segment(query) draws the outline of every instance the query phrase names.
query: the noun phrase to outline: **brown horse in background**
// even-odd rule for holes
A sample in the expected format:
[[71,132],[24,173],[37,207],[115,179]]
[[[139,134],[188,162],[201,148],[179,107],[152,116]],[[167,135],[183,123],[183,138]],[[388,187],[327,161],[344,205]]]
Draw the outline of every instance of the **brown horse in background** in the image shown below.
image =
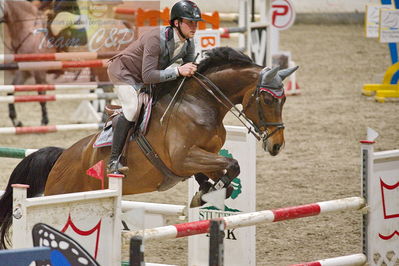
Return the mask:
[[[282,121],[282,110],[285,100],[282,80],[294,72],[296,68],[283,70],[264,68],[255,64],[249,57],[231,48],[221,47],[208,51],[208,57],[200,62],[198,70],[205,78],[198,74],[193,78],[186,79],[175,104],[161,125],[160,119],[172,98],[181,79],[160,85],[159,90],[159,99],[154,106],[146,138],[163,162],[175,175],[183,177],[198,176],[206,176],[216,182],[224,178],[232,180],[240,174],[240,167],[235,159],[218,155],[226,139],[226,130],[222,122],[232,105],[242,104],[244,114],[253,124],[263,142],[263,148],[273,156],[278,155],[284,144],[284,127]],[[11,183],[29,184],[28,196],[35,196],[41,193],[48,195],[101,189],[101,182],[86,175],[86,170],[101,160],[108,160],[111,148],[107,147],[94,149],[93,145],[99,133],[82,139],[67,149],[52,147],[41,149],[22,160],[12,173],[5,193],[0,201],[0,211],[1,245],[5,246],[4,237],[11,219],[12,199]],[[167,184],[163,174],[148,160],[135,142],[129,142],[127,154],[127,164],[130,169],[123,182],[123,195],[134,194],[154,191],[174,186],[176,182]]]
[[[50,33],[48,19],[48,10],[41,11],[33,3],[26,1],[13,1],[5,0],[0,2],[5,5],[0,7],[3,14],[1,21],[6,25],[5,30],[6,34],[4,39],[5,47],[9,48],[7,52],[15,54],[31,54],[44,53],[67,52],[82,52],[92,51],[105,54],[110,52],[114,53],[127,47],[134,38],[135,31],[131,25],[124,21],[112,19],[102,19],[99,29],[100,34],[92,37],[91,48],[87,45],[83,46],[79,46],[74,37],[61,36],[63,41]],[[36,84],[47,84],[46,75],[47,71],[16,71],[11,85],[17,85],[24,84],[29,77],[33,76]],[[107,73],[105,68],[91,68],[91,72],[90,81],[96,81],[100,82],[109,81]],[[23,126],[22,122],[18,120],[14,104],[12,102],[9,106],[9,116],[14,126]],[[46,102],[40,102],[42,110],[42,125],[47,125],[49,121],[46,106]],[[117,43],[107,43],[110,37],[119,38]],[[131,32],[130,35],[123,36],[127,32]],[[45,94],[45,90],[38,93]],[[52,3],[49,0],[44,3]],[[46,8],[52,8],[51,4]]]
[[[118,4],[124,3],[121,1],[113,1],[113,5],[107,4],[102,4],[104,11],[99,14],[92,10],[94,5],[99,4],[101,5],[101,1],[82,1],[78,0],[74,1],[56,1],[42,1],[38,9],[45,11],[47,18],[47,32],[52,44],[55,45],[58,52],[96,52],[104,54],[109,53],[113,55],[127,47],[133,41],[137,39],[135,27],[125,20],[113,19],[109,13],[109,9]],[[105,82],[109,80],[107,72],[105,68],[91,68],[91,81]],[[69,41],[71,43],[78,43],[78,46],[71,47],[57,45],[57,43],[65,43]],[[68,20],[76,21],[73,25],[69,25]],[[59,14],[63,14],[62,18],[58,19]],[[85,9],[85,12],[81,12],[81,9]],[[54,25],[57,30],[54,33]]]
[[[8,1],[1,1],[2,21],[6,27],[3,27],[3,40],[5,52],[13,54],[53,53],[56,49],[48,47],[39,48],[42,40],[46,38],[45,34],[39,31],[35,31],[35,29],[41,29],[46,27],[45,16],[33,5],[26,1]],[[36,84],[45,84],[47,83],[45,71],[15,71],[11,84],[16,85],[24,84],[28,78],[33,76]],[[9,116],[14,126],[23,126],[22,122],[18,121],[14,103],[8,104],[9,110]],[[41,125],[47,125],[49,121],[46,106],[46,102],[40,102],[42,114]],[[39,94],[45,94],[45,91],[40,91]],[[5,74],[5,81],[8,80]],[[13,93],[8,93],[8,95],[13,95]]]

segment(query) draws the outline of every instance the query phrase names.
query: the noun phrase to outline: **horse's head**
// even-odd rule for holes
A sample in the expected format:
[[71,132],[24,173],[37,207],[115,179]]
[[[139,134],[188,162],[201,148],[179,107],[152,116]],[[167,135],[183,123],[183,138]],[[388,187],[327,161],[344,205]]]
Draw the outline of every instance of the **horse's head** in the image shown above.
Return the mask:
[[255,130],[262,135],[263,145],[264,150],[269,152],[273,156],[277,155],[284,145],[284,125],[282,121],[282,109],[286,99],[283,86],[283,80],[297,70],[298,66],[280,71],[278,67],[272,68],[274,69],[265,68],[261,71],[258,84],[253,90],[249,90],[245,95],[243,101],[244,112],[246,115],[256,126]]

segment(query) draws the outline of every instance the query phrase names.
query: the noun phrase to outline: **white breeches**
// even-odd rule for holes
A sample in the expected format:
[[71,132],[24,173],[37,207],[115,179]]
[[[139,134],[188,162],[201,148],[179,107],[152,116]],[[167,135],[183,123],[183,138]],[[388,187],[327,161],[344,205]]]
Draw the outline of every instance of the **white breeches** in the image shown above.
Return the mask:
[[115,78],[112,74],[108,73],[111,81],[115,86],[114,90],[119,100],[122,107],[122,111],[126,119],[131,122],[135,122],[138,118],[141,105],[139,107],[138,92],[135,87],[129,84],[122,82]]
[[130,85],[125,84],[123,85],[118,85],[115,89],[116,92],[119,100],[121,104],[123,113],[125,117],[128,121],[133,122],[137,120],[138,103],[138,94],[134,87]]

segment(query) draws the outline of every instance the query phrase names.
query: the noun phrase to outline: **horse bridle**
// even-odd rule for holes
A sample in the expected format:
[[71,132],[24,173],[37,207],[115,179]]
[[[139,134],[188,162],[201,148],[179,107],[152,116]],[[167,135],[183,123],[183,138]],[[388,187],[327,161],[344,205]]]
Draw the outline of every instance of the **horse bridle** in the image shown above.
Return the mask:
[[[255,91],[251,96],[246,106],[244,106],[242,112],[246,112],[244,111],[249,107],[253,100],[251,99],[255,98],[256,106],[257,104],[256,109],[258,113],[259,121],[260,124],[259,129],[263,127],[265,130],[267,134],[265,135],[267,136],[265,140],[270,137],[277,133],[278,131],[283,129],[285,128],[284,123],[280,122],[267,122],[264,113],[262,112],[261,93],[263,92],[267,92],[271,89],[278,89],[283,90],[283,87],[279,88],[275,88],[267,86],[260,84],[258,84],[256,89]],[[267,128],[271,126],[273,126],[276,128],[271,132],[269,132]],[[257,129],[256,127],[255,130]],[[257,132],[260,133],[262,132]]]
[[[260,100],[260,88],[258,84],[254,94],[252,94],[251,98],[247,105],[247,106],[243,107],[242,111],[238,109],[218,87],[208,78],[200,73],[196,72],[194,76],[195,80],[206,90],[219,102],[226,107],[228,111],[232,113],[248,130],[248,133],[250,133],[256,137],[259,140],[265,141],[276,133],[280,130],[284,128],[284,124],[279,122],[267,122],[265,117],[262,111]],[[251,101],[252,97],[256,97],[257,107],[258,114],[260,121],[260,127],[256,125],[245,115],[245,111]],[[222,101],[222,99],[215,94],[210,87],[211,87],[225,100],[228,102],[229,106]],[[271,132],[267,131],[269,126],[275,126],[276,128]],[[237,114],[231,111],[232,108],[239,113]],[[263,131],[259,128],[264,127],[266,129]],[[244,118],[245,122],[240,118],[240,116]],[[206,83],[207,83],[211,86],[209,87]],[[250,126],[245,123],[246,121]],[[254,128],[255,132],[251,129]],[[195,76],[201,77],[199,78]],[[200,80],[203,79],[204,81]]]

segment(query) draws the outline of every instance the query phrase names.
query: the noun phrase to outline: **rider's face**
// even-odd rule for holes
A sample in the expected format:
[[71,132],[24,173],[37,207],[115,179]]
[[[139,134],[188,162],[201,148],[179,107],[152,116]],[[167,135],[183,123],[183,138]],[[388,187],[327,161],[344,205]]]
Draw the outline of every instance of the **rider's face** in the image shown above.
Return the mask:
[[185,19],[182,19],[182,20],[180,23],[177,19],[176,22],[180,27],[181,31],[183,34],[185,38],[190,38],[194,37],[197,27],[198,22]]

